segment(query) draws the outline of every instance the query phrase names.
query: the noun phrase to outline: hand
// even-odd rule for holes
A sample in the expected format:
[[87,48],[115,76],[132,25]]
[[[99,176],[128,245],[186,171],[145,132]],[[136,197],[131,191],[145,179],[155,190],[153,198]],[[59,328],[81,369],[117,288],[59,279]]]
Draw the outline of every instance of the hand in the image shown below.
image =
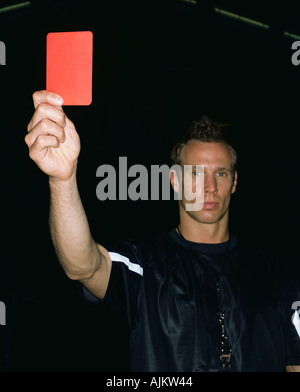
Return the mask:
[[65,181],[71,178],[72,174],[76,172],[77,161],[80,150],[80,140],[73,123],[67,117],[62,109],[63,99],[55,93],[44,91],[38,91],[33,94],[33,100],[35,111],[27,127],[28,134],[25,137],[25,141],[29,148],[29,156],[38,166],[42,171],[54,179]]

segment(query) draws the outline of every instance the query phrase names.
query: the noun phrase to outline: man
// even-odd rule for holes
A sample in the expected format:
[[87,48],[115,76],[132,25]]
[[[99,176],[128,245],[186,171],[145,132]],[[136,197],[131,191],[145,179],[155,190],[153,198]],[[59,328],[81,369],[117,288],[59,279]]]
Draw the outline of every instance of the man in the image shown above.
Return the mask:
[[[104,299],[126,314],[130,329],[131,369],[137,371],[300,371],[300,339],[291,320],[291,304],[297,300],[290,276],[284,273],[270,255],[240,246],[235,236],[229,232],[228,225],[230,198],[237,188],[236,152],[222,134],[220,126],[205,117],[195,124],[188,136],[177,144],[172,151],[173,164],[191,165],[190,180],[194,190],[197,176],[204,175],[204,203],[201,209],[188,211],[185,191],[179,203],[180,225],[169,233],[163,233],[153,240],[146,243],[136,243],[125,241],[108,249],[97,243],[92,237],[76,184],[76,172],[80,143],[74,124],[67,118],[62,109],[63,100],[54,93],[40,91],[33,94],[35,111],[29,125],[25,140],[29,148],[29,155],[48,176],[51,196],[50,215],[50,228],[53,241],[59,259],[68,277],[81,283],[84,297],[89,301],[96,302]],[[185,183],[172,171],[170,177],[175,191],[179,192]],[[204,174],[197,170],[197,165],[204,165]],[[98,222],[104,231],[105,222]]]

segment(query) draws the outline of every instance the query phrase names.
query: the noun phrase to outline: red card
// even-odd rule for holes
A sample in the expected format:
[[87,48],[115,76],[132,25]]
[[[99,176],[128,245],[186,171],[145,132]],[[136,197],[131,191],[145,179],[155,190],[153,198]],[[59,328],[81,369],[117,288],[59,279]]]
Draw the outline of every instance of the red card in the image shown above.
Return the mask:
[[47,38],[46,77],[46,90],[54,92],[63,97],[64,101],[64,105],[90,105],[92,101],[92,64],[93,34],[89,31],[79,31],[77,32],[64,32],[48,33]]

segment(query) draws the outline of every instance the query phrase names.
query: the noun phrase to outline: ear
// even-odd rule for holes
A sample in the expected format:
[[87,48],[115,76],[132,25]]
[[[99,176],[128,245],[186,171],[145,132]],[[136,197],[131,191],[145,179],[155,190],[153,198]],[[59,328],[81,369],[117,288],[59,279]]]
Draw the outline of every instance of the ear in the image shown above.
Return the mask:
[[232,185],[231,194],[235,193],[237,186],[237,171],[235,171],[234,177]]
[[172,186],[175,193],[178,193],[180,189],[179,179],[178,178],[177,174],[175,170],[171,169],[169,174],[170,178],[170,181]]

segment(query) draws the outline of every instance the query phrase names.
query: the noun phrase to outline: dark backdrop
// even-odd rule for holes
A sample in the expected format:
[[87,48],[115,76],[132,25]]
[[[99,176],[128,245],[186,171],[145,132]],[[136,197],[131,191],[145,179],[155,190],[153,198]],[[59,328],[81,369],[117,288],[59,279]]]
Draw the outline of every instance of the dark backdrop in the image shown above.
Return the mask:
[[48,231],[49,190],[47,178],[28,157],[28,150],[24,140],[27,125],[33,112],[31,93],[45,88],[45,39],[48,32],[60,31],[91,30],[94,34],[93,101],[89,107],[66,107],[65,111],[75,124],[82,143],[78,173],[79,188],[94,237],[98,242],[115,241],[127,237],[146,238],[160,231],[171,230],[178,222],[176,202],[160,201],[99,201],[96,197],[96,168],[102,164],[117,165],[119,156],[128,156],[128,166],[139,163],[145,165],[169,163],[169,150],[188,123],[207,113],[232,123],[230,131],[240,154],[238,189],[232,200],[230,226],[242,241],[246,240],[273,251],[288,251],[287,262],[297,262],[298,220],[299,145],[298,108],[299,69],[291,64],[291,40],[277,36],[277,30],[265,31],[222,18],[210,12],[209,7],[188,5],[174,1],[120,1],[94,2],[86,1],[34,2],[34,8],[0,16],[0,38],[7,47],[7,65],[0,68],[1,84],[1,197],[2,201],[1,270],[1,300],[6,303],[7,325],[1,327],[2,350],[1,361],[3,369],[12,371],[59,370],[128,370],[128,333],[125,320],[104,304],[93,306],[86,305],[78,295],[75,283],[66,278],[54,253]]

